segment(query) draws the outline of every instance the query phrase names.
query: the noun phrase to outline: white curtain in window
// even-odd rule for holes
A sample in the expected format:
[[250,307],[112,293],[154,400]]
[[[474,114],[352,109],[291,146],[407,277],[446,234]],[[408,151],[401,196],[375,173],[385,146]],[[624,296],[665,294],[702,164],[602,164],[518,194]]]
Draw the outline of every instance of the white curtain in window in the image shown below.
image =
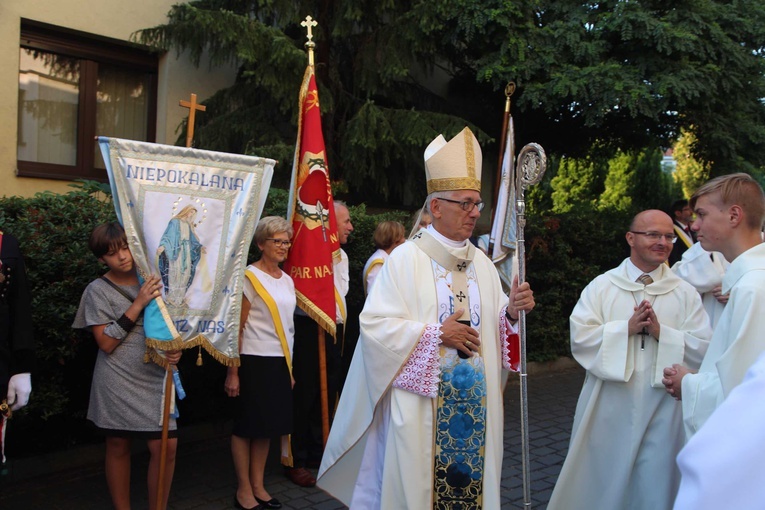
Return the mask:
[[[145,141],[147,137],[149,99],[151,92],[151,84],[150,77],[145,73],[103,64],[99,64],[96,117],[97,136],[113,137],[139,141]],[[99,168],[105,168],[96,144],[95,166]]]

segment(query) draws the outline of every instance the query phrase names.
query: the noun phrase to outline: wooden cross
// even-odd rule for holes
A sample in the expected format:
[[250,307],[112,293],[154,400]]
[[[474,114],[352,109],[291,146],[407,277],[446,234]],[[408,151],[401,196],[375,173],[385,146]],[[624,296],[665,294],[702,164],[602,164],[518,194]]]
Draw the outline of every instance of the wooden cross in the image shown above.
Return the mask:
[[197,104],[197,95],[191,92],[191,101],[180,100],[179,105],[182,107],[189,108],[190,111],[187,126],[186,147],[192,147],[195,121],[195,114],[197,110],[204,112],[206,110],[206,106]]

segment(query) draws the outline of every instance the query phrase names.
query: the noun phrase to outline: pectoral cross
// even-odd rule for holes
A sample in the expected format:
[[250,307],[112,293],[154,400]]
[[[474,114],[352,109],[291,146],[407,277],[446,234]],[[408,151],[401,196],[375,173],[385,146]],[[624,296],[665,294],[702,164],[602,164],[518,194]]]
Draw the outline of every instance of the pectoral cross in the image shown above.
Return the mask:
[[202,111],[206,111],[206,106],[197,104],[197,95],[192,92],[190,101],[180,100],[178,104],[182,107],[189,108],[190,111],[187,126],[186,147],[192,147],[195,121],[195,115],[197,110]]
[[648,331],[644,326],[641,331],[637,332],[639,333],[637,334],[641,336],[641,350],[645,350],[645,337],[649,335]]
[[[643,274],[636,280],[644,285],[643,294],[643,301],[645,298],[645,287],[653,283],[653,280],[651,276],[647,274]],[[644,326],[641,331],[638,333],[641,337],[641,350],[644,350],[645,342],[645,337],[649,335],[648,331]]]

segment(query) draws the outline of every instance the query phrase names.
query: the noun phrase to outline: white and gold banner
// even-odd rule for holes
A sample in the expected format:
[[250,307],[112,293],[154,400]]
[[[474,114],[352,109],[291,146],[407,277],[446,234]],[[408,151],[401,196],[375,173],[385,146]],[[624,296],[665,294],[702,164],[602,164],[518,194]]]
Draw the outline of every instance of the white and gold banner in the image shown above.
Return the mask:
[[148,347],[165,350],[201,345],[220,362],[229,365],[238,365],[238,329],[246,258],[255,228],[264,207],[275,161],[270,159],[111,138],[98,138],[109,176],[115,208],[127,235],[127,240],[141,278],[159,274],[163,284],[162,298],[153,301],[144,311],[144,324]]

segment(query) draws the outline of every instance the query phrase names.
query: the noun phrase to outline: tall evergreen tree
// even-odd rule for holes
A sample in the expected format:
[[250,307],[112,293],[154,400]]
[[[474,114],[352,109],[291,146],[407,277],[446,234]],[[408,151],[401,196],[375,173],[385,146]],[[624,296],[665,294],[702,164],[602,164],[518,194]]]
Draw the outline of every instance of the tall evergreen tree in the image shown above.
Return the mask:
[[676,168],[674,174],[674,179],[680,192],[683,197],[688,198],[709,178],[709,166],[702,163],[692,156],[692,148],[696,142],[696,138],[691,131],[683,131],[680,137],[674,147],[673,156],[676,162]]
[[633,205],[632,193],[635,185],[635,156],[620,151],[609,161],[608,168],[608,173],[605,180],[605,188],[598,202],[599,209],[604,210],[614,209],[621,211],[632,211]]
[[663,152],[654,146],[643,150],[637,153],[635,164],[635,182],[632,194],[633,198],[633,204],[637,210],[655,209],[667,210],[675,198],[672,176],[664,171],[661,164]]
[[468,123],[484,145],[498,134],[502,90],[509,79],[520,85],[513,101],[519,145],[531,140],[541,143],[550,154],[580,158],[597,146],[614,154],[658,144],[667,147],[683,128],[695,127],[694,156],[711,163],[712,174],[765,166],[765,60],[765,4],[760,0],[717,0],[662,2],[657,0],[585,2],[578,0],[386,0],[287,1],[283,0],[197,0],[171,8],[168,24],[143,31],[138,38],[144,43],[187,51],[198,61],[207,51],[212,62],[235,62],[240,70],[237,83],[208,101],[208,112],[197,133],[200,147],[267,154],[289,163],[295,134],[295,96],[305,63],[304,32],[298,23],[309,13],[316,18],[317,68],[332,175],[346,180],[352,191],[371,201],[387,199],[417,205],[424,194],[422,149],[438,132],[450,137]]
[[[449,139],[468,124],[483,144],[492,138],[470,119],[483,117],[483,94],[475,95],[476,88],[435,93],[423,79],[438,69],[448,69],[443,82],[434,86],[450,85],[462,71],[449,62],[440,48],[440,40],[426,34],[444,25],[443,15],[425,3],[363,1],[305,2],[242,0],[198,0],[171,8],[168,24],[143,31],[137,36],[141,42],[164,48],[186,49],[198,65],[206,54],[213,64],[232,62],[240,66],[235,86],[220,91],[206,103],[208,110],[195,131],[198,146],[218,150],[256,153],[276,158],[283,162],[274,181],[281,184],[288,182],[296,129],[297,92],[307,61],[303,46],[307,36],[300,23],[309,12],[320,24],[313,30],[316,47],[316,68],[329,161],[333,178],[344,179],[353,190],[372,202],[395,198],[399,203],[420,204],[426,193],[422,169],[422,149],[441,132]],[[456,52],[461,43],[455,35],[448,51]],[[466,99],[450,101],[452,95],[472,95]],[[499,125],[500,111],[493,120]]]

